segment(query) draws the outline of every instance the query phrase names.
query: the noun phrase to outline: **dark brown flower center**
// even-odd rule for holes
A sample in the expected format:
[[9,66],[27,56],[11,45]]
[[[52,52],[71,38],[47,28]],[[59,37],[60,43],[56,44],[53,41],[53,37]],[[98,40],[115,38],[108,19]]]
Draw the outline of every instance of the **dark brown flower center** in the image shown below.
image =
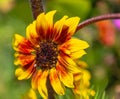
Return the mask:
[[57,44],[54,43],[50,41],[43,41],[45,42],[40,42],[40,47],[41,48],[37,49],[36,56],[36,64],[37,68],[48,69],[49,69],[56,66],[56,65],[58,58],[57,59],[58,53]]

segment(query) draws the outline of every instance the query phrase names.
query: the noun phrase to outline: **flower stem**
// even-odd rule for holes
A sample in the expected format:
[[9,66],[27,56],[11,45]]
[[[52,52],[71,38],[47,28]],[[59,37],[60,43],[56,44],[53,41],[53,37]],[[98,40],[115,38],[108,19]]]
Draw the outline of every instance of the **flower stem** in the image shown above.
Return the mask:
[[78,25],[77,29],[75,30],[77,31],[86,26],[92,23],[93,23],[104,20],[111,19],[120,19],[120,13],[116,14],[110,14],[102,15],[88,19],[85,21],[84,21]]
[[50,83],[50,81],[48,77],[47,79],[47,83],[46,86],[47,84],[48,95],[48,99],[55,99],[54,94],[54,92]]
[[30,1],[32,12],[34,19],[36,19],[39,14],[43,12],[44,12],[44,7],[43,0],[30,0]]

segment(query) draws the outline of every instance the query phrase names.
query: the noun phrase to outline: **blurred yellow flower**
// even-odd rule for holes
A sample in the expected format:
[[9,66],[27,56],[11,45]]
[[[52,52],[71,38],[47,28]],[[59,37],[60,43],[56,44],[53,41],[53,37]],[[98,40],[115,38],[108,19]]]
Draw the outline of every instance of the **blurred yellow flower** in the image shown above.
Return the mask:
[[0,12],[5,13],[9,12],[15,5],[15,0],[0,0]]
[[37,99],[36,93],[35,93],[33,89],[30,89],[28,93],[24,95],[23,99]]
[[89,99],[90,96],[94,96],[95,95],[95,91],[89,88],[90,86],[90,82],[91,76],[88,70],[87,70],[84,68],[88,66],[87,65],[84,61],[80,61],[78,60],[76,61],[78,66],[82,69],[82,72],[80,73],[75,73],[73,77],[74,77],[74,86],[75,86],[73,90],[74,94],[75,92],[76,99]]
[[26,35],[27,37],[25,38],[17,34],[15,34],[14,42],[13,43],[13,47],[16,52],[15,55],[16,59],[14,63],[15,65],[19,65],[19,67],[15,72],[16,77],[17,75],[18,80],[29,79],[32,75],[32,88],[34,89],[38,89],[39,92],[41,96],[45,99],[48,97],[48,92],[46,84],[47,80],[50,80],[50,83],[53,89],[57,94],[62,95],[65,93],[65,86],[70,88],[74,88],[73,79],[73,74],[81,72],[81,71],[74,61],[74,59],[77,59],[81,57],[87,53],[83,50],[85,49],[89,46],[87,42],[80,40],[76,38],[71,38],[71,37],[75,32],[80,18],[76,17],[68,18],[68,16],[65,16],[59,20],[57,22],[53,23],[53,17],[56,11],[51,11],[47,13],[41,13],[34,22],[27,27],[26,31]]

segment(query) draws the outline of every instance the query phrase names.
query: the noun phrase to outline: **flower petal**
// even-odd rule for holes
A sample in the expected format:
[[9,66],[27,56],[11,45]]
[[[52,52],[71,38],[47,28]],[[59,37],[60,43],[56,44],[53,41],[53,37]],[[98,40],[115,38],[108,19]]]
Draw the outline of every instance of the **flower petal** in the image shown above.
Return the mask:
[[79,23],[79,18],[77,17],[74,17],[70,18],[64,21],[64,26],[63,24],[62,29],[60,35],[59,34],[56,40],[59,44],[62,44],[70,39],[73,34],[74,34],[77,27],[78,21]]
[[39,38],[37,33],[36,30],[36,21],[35,21],[27,27],[26,31],[26,35],[28,39],[33,45],[37,46],[39,44],[40,38]]
[[44,70],[42,74],[39,78],[38,81],[38,90],[41,96],[45,99],[47,99],[48,95],[48,93],[47,89],[46,84],[48,73],[50,71],[46,70],[45,71]]
[[83,77],[83,73],[75,73],[74,75],[73,73],[74,82],[76,82],[81,81],[79,80]]
[[54,15],[56,12],[56,10],[52,10],[54,11],[51,11],[47,13],[46,13],[45,17],[48,23],[48,29],[46,35],[46,39],[52,39],[50,40],[54,39],[50,37],[53,37],[54,33],[53,32],[53,19]]
[[30,94],[28,94],[31,99],[37,99],[37,97],[35,91],[32,89],[31,88],[29,93]]
[[88,87],[90,84],[89,80],[91,79],[91,76],[89,71],[85,70],[83,70],[83,82],[84,86]]
[[46,40],[47,39],[51,39],[51,35],[53,35],[52,28],[53,30],[53,17],[56,12],[55,10],[53,11],[51,11],[45,14],[46,13],[41,13],[37,18],[36,24],[36,28],[37,32],[41,39]]
[[35,72],[32,78],[31,84],[33,89],[37,89],[38,87],[38,81],[40,77],[42,74],[42,70],[39,70]]
[[46,34],[47,32],[48,26],[47,21],[45,17],[45,13],[41,13],[37,18],[36,21],[37,19],[36,24],[36,29],[38,34],[41,39],[45,39]]
[[35,56],[36,55],[29,55],[25,54],[27,55],[19,53],[16,52],[14,55],[16,59],[14,62],[15,65],[19,65],[24,66],[32,62],[33,60],[34,62]]
[[74,75],[74,83],[75,87],[74,87],[73,91],[75,94],[76,96],[76,94],[79,95],[85,99],[89,99],[90,94],[92,96],[96,95],[95,94],[95,91],[91,89],[89,89],[90,85],[90,73],[86,70],[83,69],[83,70],[82,74],[78,73]]
[[68,34],[72,36],[74,34],[80,19],[79,17],[73,17],[68,19],[67,19],[65,23],[65,25],[69,27],[68,32]]
[[[45,13],[41,13],[37,18],[36,24],[36,28],[37,32],[41,39],[46,40],[44,39],[48,39],[49,36],[52,32],[51,30],[53,27],[53,17],[56,11],[50,11],[52,12],[48,12],[45,16]],[[50,34],[48,35],[49,32]]]
[[60,47],[65,48],[69,50],[71,51],[69,52],[74,52],[80,50],[85,49],[89,47],[88,43],[86,41],[80,40],[76,38],[73,38],[71,39],[65,43]]
[[27,93],[23,99],[37,99],[37,96],[34,90],[31,88],[28,93]]
[[30,53],[34,52],[33,46],[32,45],[30,41],[21,36],[17,34],[16,33],[14,37],[13,46],[14,50],[25,54],[32,54]]
[[58,74],[55,68],[54,68],[50,70],[50,76],[49,76],[51,84],[53,88],[57,94],[62,95],[65,93],[63,88],[59,79]]
[[62,31],[64,27],[63,27],[66,19],[67,19],[68,16],[65,16],[62,18],[54,24],[54,28],[52,37],[54,41],[57,41],[57,39],[61,34]]
[[70,88],[74,88],[73,81],[73,74],[68,71],[62,66],[58,64],[56,67],[57,70],[61,81],[62,81],[64,85]]
[[58,57],[59,64],[64,67],[68,69],[69,71],[69,72],[73,73],[77,73],[82,71],[81,70],[72,59],[72,58],[65,54],[61,52],[59,56]]
[[22,68],[20,68],[16,69],[15,74],[17,76],[18,80],[29,79],[34,72],[35,72],[34,63],[34,62],[30,65],[32,66],[30,66],[26,69],[25,70]]
[[83,50],[78,50],[80,51],[72,52],[69,56],[73,59],[77,59],[81,57],[87,53]]
[[89,47],[88,43],[84,41],[74,38],[73,38],[71,39],[65,43],[60,47],[60,51],[61,49],[65,54],[69,55],[72,59],[76,59],[79,58],[85,54],[87,53],[82,49],[87,49],[85,48]]
[[56,12],[56,10],[52,10],[54,11],[51,11],[47,13],[46,13],[45,17],[47,21],[50,28],[53,28],[53,19],[54,15]]
[[81,60],[75,60],[76,64],[81,68],[84,68],[88,67],[88,64],[85,62]]

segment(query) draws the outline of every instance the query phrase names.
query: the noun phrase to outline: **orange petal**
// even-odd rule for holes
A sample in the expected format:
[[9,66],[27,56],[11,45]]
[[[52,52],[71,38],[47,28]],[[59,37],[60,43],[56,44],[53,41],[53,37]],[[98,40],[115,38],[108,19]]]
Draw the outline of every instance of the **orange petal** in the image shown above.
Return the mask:
[[30,65],[32,66],[30,66],[26,69],[25,70],[22,68],[20,68],[16,69],[15,74],[17,76],[18,80],[29,79],[34,72],[35,72],[34,63],[34,62]]
[[77,17],[72,17],[74,18],[70,18],[64,21],[62,28],[60,32],[61,32],[60,35],[59,34],[56,40],[59,44],[63,44],[65,42],[69,40],[74,33],[76,29],[77,25],[79,21],[79,18]]
[[[85,48],[89,47],[88,43],[84,41],[74,38],[73,38],[69,40],[61,46],[60,45],[60,50],[63,50],[61,51],[68,55],[73,59],[76,59],[81,57],[85,54],[87,53],[82,49],[87,49]],[[68,54],[68,52],[69,52],[69,53]]]
[[61,81],[62,81],[64,85],[70,88],[73,88],[74,87],[73,82],[73,74],[68,71],[62,66],[58,64],[56,67],[57,70]]
[[75,60],[76,64],[81,68],[84,68],[88,67],[88,64],[85,62],[81,60]]
[[33,60],[34,62],[35,56],[36,55],[30,55],[18,53],[15,53],[14,55],[16,59],[14,62],[15,65],[19,65],[24,66],[32,62]]
[[72,36],[68,35],[67,34],[69,27],[64,25],[62,29],[60,34],[58,35],[57,36],[55,40],[55,42],[57,42],[60,46],[62,44],[71,38],[71,37]]
[[37,34],[36,29],[36,21],[35,21],[27,27],[26,31],[26,35],[28,39],[33,45],[37,46],[39,43],[40,39]]
[[59,56],[58,55],[58,60],[61,66],[66,67],[69,71],[69,72],[73,73],[77,73],[82,71],[81,70],[72,59],[72,58],[65,54],[61,52]]
[[40,38],[45,40],[48,39],[52,32],[53,24],[53,17],[56,11],[52,11],[50,12],[46,13],[48,14],[42,13],[37,17],[36,26],[37,32],[40,37]]
[[48,27],[47,20],[45,18],[45,13],[41,13],[37,18],[36,23],[36,29],[38,34],[41,39],[45,39],[45,36],[47,32]]
[[80,50],[88,48],[89,46],[87,42],[76,38],[73,38],[71,39],[62,45],[61,48],[65,48],[69,50],[71,51],[69,52],[74,52]]
[[81,81],[79,80],[83,77],[83,73],[82,72],[80,73],[73,74],[74,82]]
[[74,93],[80,95],[81,94],[80,89],[81,91],[80,86],[82,82],[83,74],[81,73],[77,73],[73,75],[74,81],[74,86],[75,86],[73,90]]
[[59,79],[58,74],[55,68],[54,68],[50,70],[50,78],[49,76],[51,84],[53,88],[57,94],[62,95],[65,93],[63,88]]
[[39,78],[38,81],[38,90],[41,96],[45,99],[47,99],[48,95],[48,93],[46,85],[47,77],[49,72],[50,71],[46,70],[45,71],[44,70],[42,74]]
[[49,27],[53,28],[53,19],[54,15],[56,12],[56,10],[52,10],[54,11],[51,11],[47,13],[46,13],[45,17],[49,26]]
[[45,17],[48,23],[48,29],[46,35],[46,39],[51,39],[52,40],[54,38],[50,38],[54,35],[53,32],[53,19],[54,15],[56,12],[56,10],[52,10],[54,11],[51,11],[47,13],[46,13]]
[[54,41],[58,42],[58,39],[57,39],[61,34],[65,21],[68,16],[65,16],[62,18],[54,24],[53,36],[51,37],[55,40]]
[[30,53],[34,52],[33,46],[32,45],[30,41],[21,36],[17,34],[15,34],[13,44],[14,51],[15,50],[22,53],[26,54],[30,54]]
[[72,36],[74,34],[80,19],[79,17],[73,17],[68,19],[67,19],[65,23],[65,25],[69,27],[68,32],[68,34]]
[[38,80],[42,74],[42,70],[39,70],[35,72],[32,78],[31,84],[33,89],[37,89],[38,87]]

